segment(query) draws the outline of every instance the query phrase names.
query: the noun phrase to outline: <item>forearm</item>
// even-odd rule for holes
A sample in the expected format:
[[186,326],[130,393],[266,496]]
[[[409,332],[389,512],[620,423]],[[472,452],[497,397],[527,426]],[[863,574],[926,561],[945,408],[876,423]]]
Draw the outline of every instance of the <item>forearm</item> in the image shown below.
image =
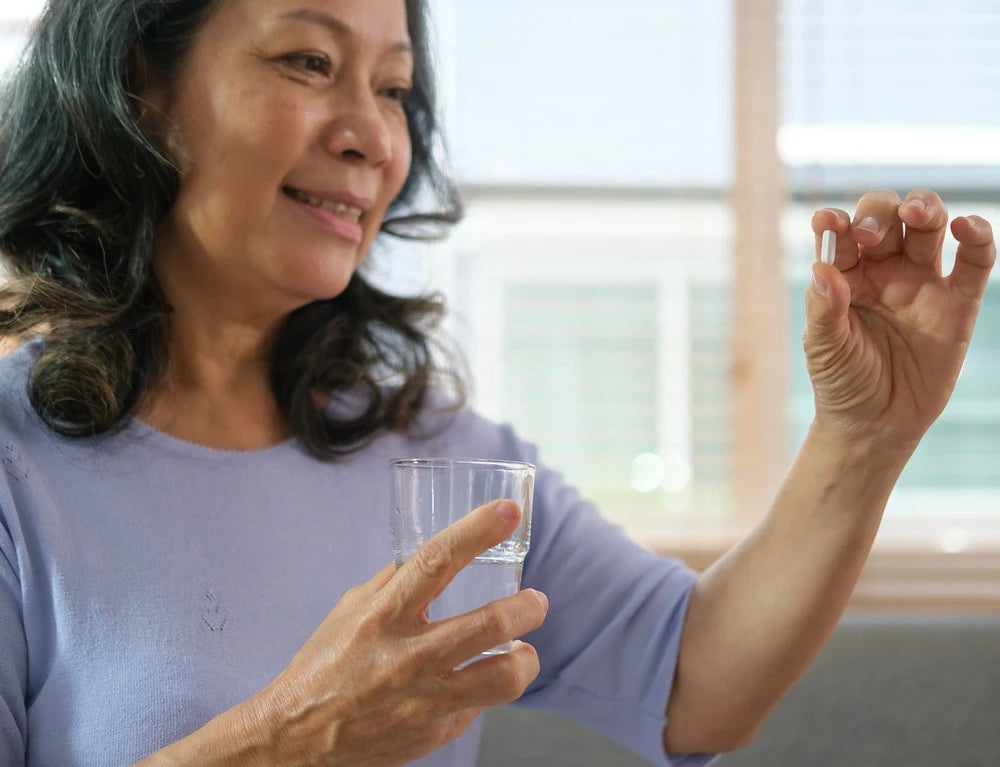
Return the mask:
[[154,753],[134,765],[134,767],[265,767],[276,763],[268,756],[270,751],[267,735],[268,727],[262,714],[263,708],[258,701],[254,700],[242,704],[219,715],[194,732]]
[[696,584],[687,616],[674,687],[668,709],[667,745],[673,751],[703,750],[703,746],[688,743],[689,738],[706,739],[717,750],[737,747],[749,738],[814,657],[837,622],[853,590],[876,533],[887,499],[913,447],[889,447],[874,440],[849,443],[843,437],[814,424],[769,513],[754,531],[704,573]]

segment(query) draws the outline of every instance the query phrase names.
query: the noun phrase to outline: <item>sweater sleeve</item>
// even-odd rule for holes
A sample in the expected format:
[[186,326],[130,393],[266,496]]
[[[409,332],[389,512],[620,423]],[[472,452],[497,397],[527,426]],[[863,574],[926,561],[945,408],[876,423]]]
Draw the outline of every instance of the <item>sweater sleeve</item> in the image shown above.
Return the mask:
[[2,513],[0,513],[0,763],[14,767],[21,767],[25,760],[27,737],[26,695],[27,683],[27,651],[22,615],[21,591],[14,545]]
[[[549,614],[542,628],[523,638],[537,649],[542,670],[517,705],[554,710],[598,729],[661,767],[691,767],[711,762],[713,755],[666,755],[663,746],[666,706],[672,686],[687,606],[697,575],[678,560],[657,555],[632,541],[621,528],[608,522],[554,471],[538,465],[533,505],[532,538],[523,573],[523,586],[540,588],[550,600]],[[534,448],[510,435],[512,453],[537,464]]]

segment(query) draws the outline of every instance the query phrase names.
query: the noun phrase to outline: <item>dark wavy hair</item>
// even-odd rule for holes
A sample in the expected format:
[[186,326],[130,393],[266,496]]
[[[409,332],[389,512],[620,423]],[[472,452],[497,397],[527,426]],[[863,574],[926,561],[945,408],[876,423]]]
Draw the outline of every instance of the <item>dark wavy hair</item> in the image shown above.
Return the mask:
[[[128,73],[138,51],[152,71],[165,78],[177,75],[193,38],[219,0],[51,0],[3,94],[4,116],[0,125],[0,248],[8,282],[0,290],[0,336],[17,339],[40,333],[46,340],[30,374],[29,395],[33,407],[50,428],[67,436],[90,436],[114,430],[163,376],[167,360],[170,310],[149,265],[157,226],[175,199],[181,182],[178,170],[140,125]],[[444,311],[440,297],[395,297],[377,289],[357,273],[340,296],[305,306],[288,316],[275,345],[271,371],[273,392],[293,431],[319,457],[333,457],[357,449],[382,430],[411,427],[436,373],[446,374],[461,393],[458,376],[434,365],[431,336]],[[380,233],[411,239],[435,239],[462,216],[456,188],[437,160],[438,132],[425,0],[405,0],[415,60],[413,92],[406,105],[413,160],[407,180],[389,210]],[[365,409],[337,419],[314,396],[317,391],[329,393],[363,391]],[[422,201],[435,212],[418,212]]]

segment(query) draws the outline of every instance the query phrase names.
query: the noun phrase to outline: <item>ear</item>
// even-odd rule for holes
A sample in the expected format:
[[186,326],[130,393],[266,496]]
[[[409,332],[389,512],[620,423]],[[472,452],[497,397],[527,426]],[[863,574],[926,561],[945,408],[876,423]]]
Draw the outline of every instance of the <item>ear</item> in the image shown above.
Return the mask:
[[145,54],[138,45],[129,52],[124,85],[136,118],[142,127],[153,135],[162,136],[166,126],[164,117],[167,104],[167,89],[161,78],[150,70]]
[[135,117],[140,127],[152,141],[176,167],[184,164],[184,153],[178,144],[175,126],[170,118],[172,93],[169,81],[154,71],[148,64],[145,54],[137,47],[130,52],[125,81],[126,91]]

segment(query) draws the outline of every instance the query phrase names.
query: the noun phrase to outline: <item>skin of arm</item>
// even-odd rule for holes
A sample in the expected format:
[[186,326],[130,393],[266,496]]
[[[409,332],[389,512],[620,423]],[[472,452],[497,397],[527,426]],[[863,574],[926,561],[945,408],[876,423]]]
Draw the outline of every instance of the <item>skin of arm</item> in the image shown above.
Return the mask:
[[264,767],[270,763],[267,756],[271,750],[267,735],[268,729],[266,722],[261,720],[260,712],[267,709],[262,701],[253,699],[214,718],[197,731],[138,762],[133,767],[175,767],[198,764],[207,767]]
[[729,751],[746,745],[821,648],[845,609],[876,535],[888,497],[912,452],[948,401],[961,369],[996,252],[989,223],[977,216],[954,219],[950,229],[959,242],[954,271],[947,278],[941,275],[941,251],[949,217],[939,197],[930,190],[916,189],[902,202],[894,192],[882,190],[863,195],[853,221],[843,210],[823,209],[812,218],[818,248],[823,230],[837,232],[835,264],[814,263],[814,281],[806,294],[807,318],[804,346],[816,401],[816,415],[806,439],[769,512],[749,534],[701,575],[693,590],[681,642],[674,685],[667,703],[664,745],[668,753]]
[[909,455],[908,449],[849,443],[835,431],[814,423],[769,513],[753,531],[703,573],[696,584],[687,615],[676,679],[669,707],[665,744],[669,753],[730,751],[750,742],[765,719],[814,658],[841,616],[858,578],[877,531],[888,496]]

